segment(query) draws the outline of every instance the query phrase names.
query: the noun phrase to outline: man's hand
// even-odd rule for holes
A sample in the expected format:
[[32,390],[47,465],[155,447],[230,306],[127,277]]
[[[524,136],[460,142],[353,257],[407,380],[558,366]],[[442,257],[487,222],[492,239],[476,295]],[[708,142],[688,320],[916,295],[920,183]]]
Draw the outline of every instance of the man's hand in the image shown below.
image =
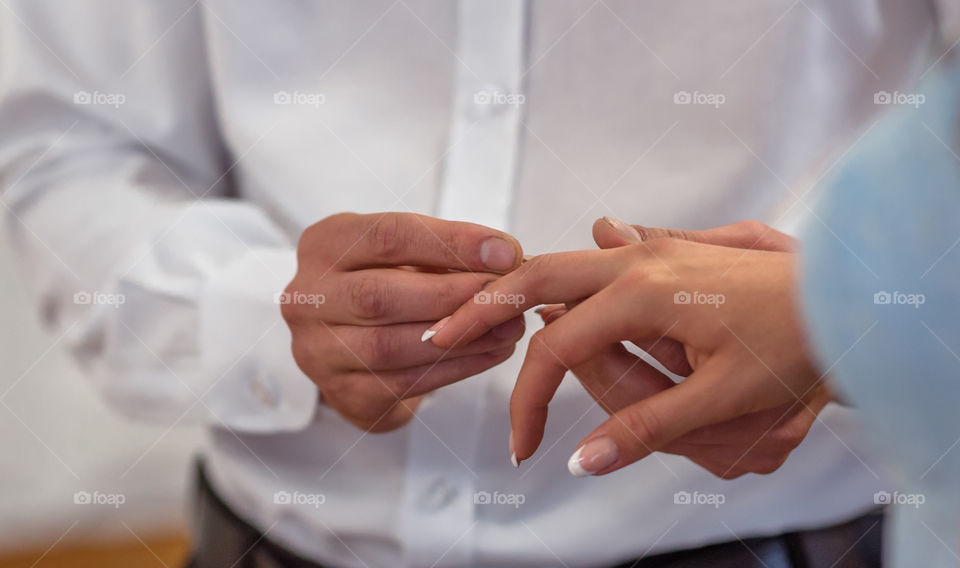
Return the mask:
[[291,330],[293,355],[301,369],[316,383],[326,403],[359,428],[377,432],[395,429],[411,419],[423,394],[491,368],[509,358],[524,330],[523,316],[509,318],[482,332],[477,340],[456,348],[442,348],[419,339],[432,322],[456,309],[498,276],[520,265],[523,253],[518,242],[507,234],[475,224],[448,221],[407,213],[354,214],[344,213],[328,217],[305,230],[298,244],[298,272],[286,289],[287,297],[324,297],[324,302],[308,303],[287,302],[282,305],[283,316]]
[[[487,293],[526,298],[524,306],[468,303],[461,307],[433,338],[438,345],[461,344],[522,309],[545,302],[569,304],[546,311],[550,324],[533,337],[511,401],[514,449],[519,460],[532,456],[542,437],[548,403],[567,369],[579,370],[589,381],[588,389],[613,415],[585,439],[571,461],[571,470],[581,474],[606,474],[659,450],[688,455],[718,475],[734,477],[747,471],[772,471],[799,441],[828,398],[809,360],[792,302],[794,270],[791,239],[759,224],[747,223],[702,232],[674,233],[653,229],[640,230],[633,245],[615,241],[602,227],[594,227],[597,243],[609,249],[540,256],[487,287]],[[691,376],[677,385],[662,375],[636,370],[642,362],[613,346],[625,339],[647,349],[673,371]],[[764,243],[770,251],[736,249]],[[762,454],[749,455],[759,445]]]

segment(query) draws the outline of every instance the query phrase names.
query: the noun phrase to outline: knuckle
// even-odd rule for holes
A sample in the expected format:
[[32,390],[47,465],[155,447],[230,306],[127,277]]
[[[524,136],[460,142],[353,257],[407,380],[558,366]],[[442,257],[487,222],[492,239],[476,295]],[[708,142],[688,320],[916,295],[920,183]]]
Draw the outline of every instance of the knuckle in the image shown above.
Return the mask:
[[310,341],[306,340],[301,336],[294,336],[291,345],[292,354],[295,361],[299,368],[309,377],[313,380],[318,379],[320,374],[317,364],[317,360],[314,349]]
[[671,235],[666,237],[654,239],[637,246],[643,247],[649,253],[657,257],[669,255],[675,252],[686,242],[683,237],[679,237]]
[[[302,317],[301,312],[295,303],[287,301],[280,301],[280,308],[281,314],[288,326],[300,322]],[[289,297],[298,290],[299,286],[295,277],[286,287],[283,293],[282,293],[284,297]]]
[[680,229],[670,228],[662,229],[662,233],[657,236],[661,239],[692,240],[692,235],[687,231]]
[[660,262],[651,262],[629,268],[620,275],[609,286],[611,293],[617,297],[626,298],[636,297],[639,291],[652,296],[658,296],[668,293],[672,294],[677,287],[676,280],[665,266]]
[[[626,428],[637,437],[631,440],[635,442],[643,449],[656,449],[659,445],[663,431],[662,422],[653,410],[647,405],[642,404],[633,408],[628,407],[625,411],[616,413]],[[643,447],[645,443],[649,448]]]
[[651,243],[660,240],[666,239],[693,240],[693,234],[685,230],[667,227],[662,228],[648,227],[641,227],[637,229],[641,236],[641,241]]
[[318,241],[316,234],[319,230],[316,226],[320,223],[316,223],[308,227],[300,234],[296,249],[296,254],[299,265],[303,265],[308,258],[310,258],[315,251],[314,243]]
[[323,242],[326,238],[327,234],[336,227],[345,224],[346,218],[353,213],[336,213],[320,220],[306,228],[300,235],[300,245],[296,248],[309,248],[314,244]]
[[299,241],[298,249],[308,248],[311,244],[320,240],[330,224],[330,219],[333,217],[328,217],[310,225],[301,233]]
[[374,327],[369,329],[364,333],[360,350],[363,361],[367,366],[374,368],[382,368],[397,356],[397,343],[395,333],[391,332],[389,328],[379,327]]
[[360,216],[355,213],[347,212],[338,212],[322,219],[315,225],[340,226],[358,218]]
[[432,291],[432,295],[435,305],[453,309],[459,306],[468,300],[476,293],[480,292],[485,284],[478,283],[469,288],[452,281],[446,280],[438,284],[437,288]]
[[298,241],[297,250],[299,259],[324,249],[323,245],[327,242],[329,233],[337,227],[344,225],[349,216],[355,216],[355,214],[347,213],[339,213],[327,217],[309,226],[302,232]]
[[611,285],[615,292],[621,291],[625,292],[636,288],[639,286],[647,284],[651,277],[650,271],[644,267],[631,267],[622,273]]
[[408,398],[412,389],[419,381],[427,379],[431,373],[436,372],[435,368],[424,372],[419,372],[409,369],[402,370],[377,376],[384,398],[390,401],[399,401]]
[[495,351],[492,355],[493,362],[500,362],[504,361],[512,356],[515,352],[517,347],[515,343],[513,343],[503,349]]
[[805,433],[798,428],[791,425],[786,425],[776,429],[770,434],[771,440],[774,446],[782,452],[788,453],[798,447],[805,437]]
[[558,359],[561,364],[568,368],[566,361],[558,351],[559,346],[555,344],[547,328],[542,328],[533,334],[530,339],[527,349],[527,356],[532,359],[550,361]]
[[512,274],[515,274],[518,281],[526,282],[531,288],[536,288],[543,278],[545,274],[549,273],[551,266],[556,262],[557,254],[543,254],[535,256],[515,270]]
[[398,213],[386,213],[376,220],[369,230],[366,237],[370,245],[384,260],[389,261],[398,258],[408,244],[409,236],[405,233],[402,215]]
[[334,408],[345,415],[352,415],[356,413],[356,400],[363,398],[360,394],[356,385],[360,384],[360,378],[359,373],[351,373],[338,376],[335,380],[329,380],[324,382],[319,388],[323,395],[325,404]]
[[753,238],[758,238],[765,234],[770,228],[767,224],[757,220],[744,220],[734,223],[736,227],[745,234]]
[[750,470],[751,472],[764,475],[773,473],[782,466],[786,459],[786,456],[776,455],[767,455],[755,459],[751,464]]
[[352,313],[357,317],[364,320],[373,320],[381,318],[389,314],[392,307],[392,296],[388,288],[386,281],[377,277],[368,276],[360,278],[350,290],[350,303]]

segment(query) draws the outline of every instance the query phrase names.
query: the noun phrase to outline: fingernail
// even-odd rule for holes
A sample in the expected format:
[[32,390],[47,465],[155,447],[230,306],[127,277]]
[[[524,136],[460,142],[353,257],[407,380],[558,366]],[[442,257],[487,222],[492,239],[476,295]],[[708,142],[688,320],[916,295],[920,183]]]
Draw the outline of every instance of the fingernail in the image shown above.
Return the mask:
[[517,253],[515,246],[504,239],[496,237],[486,239],[481,245],[480,252],[481,260],[487,268],[498,270],[505,270],[514,266]]
[[618,459],[618,448],[611,439],[606,437],[602,437],[590,441],[578,449],[570,458],[568,462],[568,468],[571,474],[576,477],[584,477],[595,473],[611,465]]
[[610,225],[624,238],[630,242],[637,244],[642,243],[642,238],[639,232],[635,228],[616,218],[603,216],[603,220]]
[[511,454],[510,461],[514,468],[519,468],[519,461],[517,457],[516,453],[514,449],[514,438],[512,430],[511,431],[509,441],[509,447]]
[[447,316],[437,322],[423,333],[421,337],[421,342],[425,342],[437,334],[444,325],[450,320],[451,316]]

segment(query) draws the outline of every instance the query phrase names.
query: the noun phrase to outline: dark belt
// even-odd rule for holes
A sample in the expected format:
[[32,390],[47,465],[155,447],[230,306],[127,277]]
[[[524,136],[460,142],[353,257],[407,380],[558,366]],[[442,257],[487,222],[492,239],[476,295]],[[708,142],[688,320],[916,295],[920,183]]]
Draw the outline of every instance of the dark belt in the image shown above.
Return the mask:
[[[772,537],[744,539],[698,548],[651,556],[618,565],[614,568],[874,568],[880,566],[882,511],[878,510],[845,523],[820,529],[788,533]],[[195,549],[187,568],[329,568],[298,556],[266,538],[255,528],[240,518],[218,497],[204,474],[202,465],[198,465],[196,480],[197,495],[195,506]]]

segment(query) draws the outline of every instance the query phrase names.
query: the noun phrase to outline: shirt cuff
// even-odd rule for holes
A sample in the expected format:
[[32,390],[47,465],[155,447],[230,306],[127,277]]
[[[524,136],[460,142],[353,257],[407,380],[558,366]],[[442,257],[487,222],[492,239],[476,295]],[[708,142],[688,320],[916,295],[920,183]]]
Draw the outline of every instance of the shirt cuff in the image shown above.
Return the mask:
[[315,385],[298,367],[291,353],[291,334],[281,315],[279,301],[280,295],[294,275],[297,267],[295,251],[271,248],[252,248],[237,259],[218,269],[207,281],[200,301],[201,350],[210,383],[202,399],[211,414],[212,424],[248,432],[292,431],[302,429],[312,421],[318,406],[318,391]]

